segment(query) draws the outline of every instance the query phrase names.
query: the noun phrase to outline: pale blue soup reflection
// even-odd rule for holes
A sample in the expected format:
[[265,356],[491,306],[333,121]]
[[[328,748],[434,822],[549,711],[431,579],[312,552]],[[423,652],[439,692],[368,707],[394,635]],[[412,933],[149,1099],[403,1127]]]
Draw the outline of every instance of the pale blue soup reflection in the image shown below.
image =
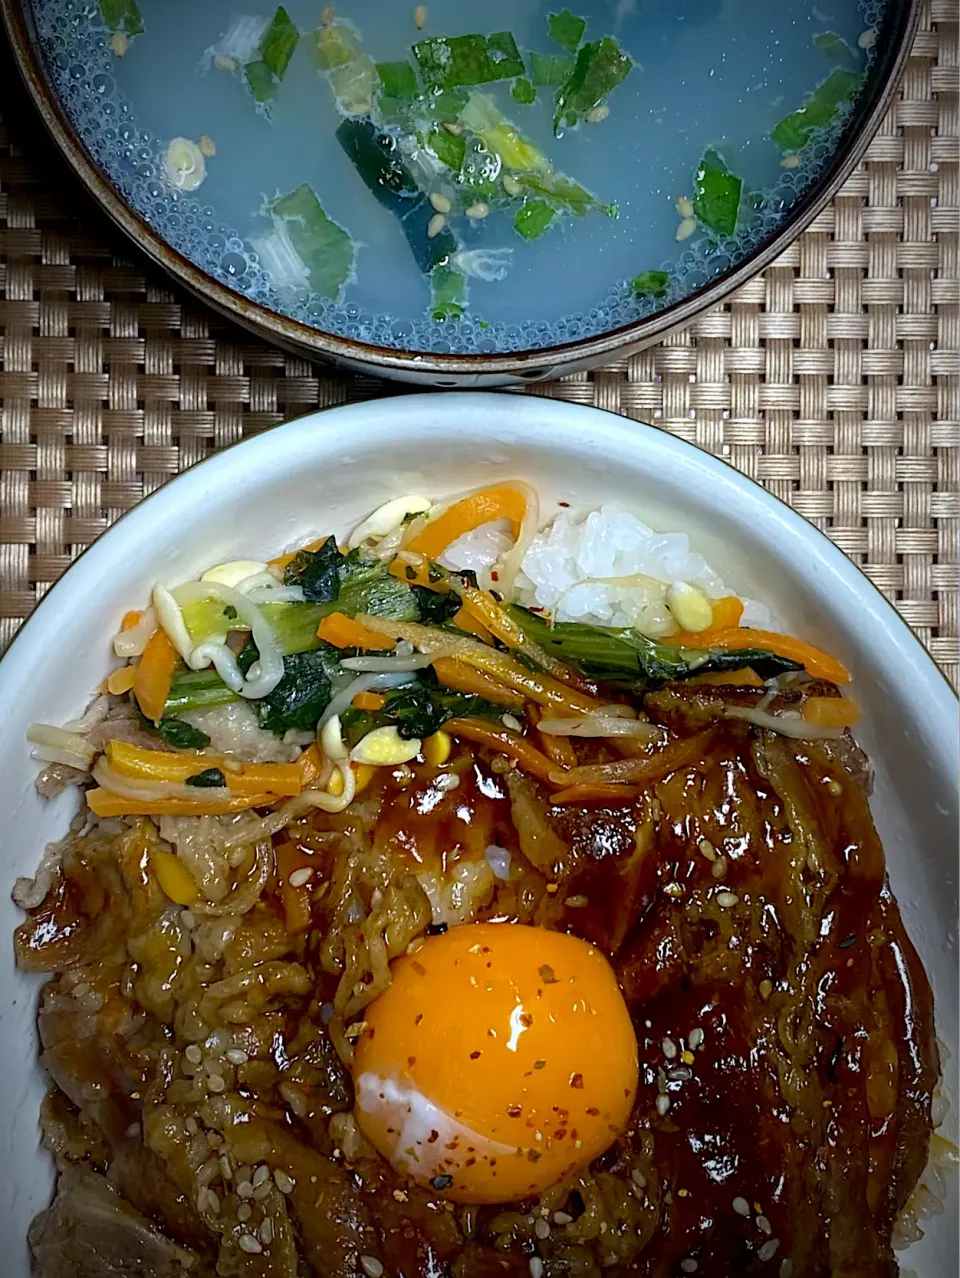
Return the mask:
[[37,29],[51,78],[85,145],[123,195],[176,250],[246,296],[324,331],[388,347],[437,352],[479,353],[539,348],[604,333],[688,295],[739,261],[771,234],[828,164],[845,131],[872,59],[885,8],[881,1],[741,0],[587,0],[570,8],[529,0],[492,0],[476,8],[448,0],[423,5],[367,0],[322,6],[302,0],[249,13],[224,0],[32,0]]

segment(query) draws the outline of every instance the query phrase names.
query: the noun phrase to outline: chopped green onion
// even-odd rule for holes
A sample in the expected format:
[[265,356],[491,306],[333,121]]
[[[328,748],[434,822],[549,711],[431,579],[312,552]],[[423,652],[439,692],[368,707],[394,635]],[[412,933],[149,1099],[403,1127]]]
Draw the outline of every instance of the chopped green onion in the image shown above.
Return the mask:
[[695,216],[702,227],[720,236],[731,236],[736,228],[742,188],[742,180],[731,173],[722,158],[713,150],[708,150],[703,157],[695,173],[693,207]]
[[823,32],[813,36],[813,42],[824,54],[828,58],[835,61],[844,61],[856,56],[852,48],[844,39],[834,32]]
[[395,137],[378,129],[370,120],[347,119],[336,130],[337,140],[378,202],[393,213],[399,221],[418,266],[424,275],[428,275],[457,250],[457,240],[447,226],[431,237],[427,230],[435,214],[426,194],[398,152]]
[[281,5],[262,35],[259,45],[259,58],[247,64],[244,71],[248,85],[256,100],[262,103],[270,101],[275,95],[277,86],[283,78],[299,41],[299,31]]
[[542,199],[527,200],[517,212],[514,222],[515,229],[525,240],[530,241],[537,238],[547,230],[556,215],[556,210]]
[[573,14],[567,9],[558,14],[552,13],[548,14],[548,27],[550,38],[569,54],[575,53],[580,43],[587,25],[584,19]]
[[389,98],[405,102],[412,102],[417,100],[419,92],[415,71],[411,65],[405,61],[376,63],[376,71],[380,82],[383,95]]
[[473,34],[455,37],[432,37],[414,44],[413,51],[425,86],[432,90],[442,90],[515,78],[524,74],[524,65],[513,37],[509,32],[498,32],[488,36]]
[[466,141],[462,135],[451,134],[442,129],[434,129],[424,138],[424,143],[443,165],[459,174],[463,166],[466,146]]
[[321,26],[315,34],[315,53],[318,67],[327,80],[336,100],[338,108],[347,116],[367,115],[372,111],[379,84],[377,69],[372,59],[363,51],[359,38],[349,26],[339,22]]
[[431,317],[438,322],[454,321],[463,317],[467,294],[467,282],[465,277],[459,272],[444,266],[438,266],[431,274]]
[[295,190],[268,203],[264,211],[273,220],[273,230],[255,242],[261,261],[277,287],[315,293],[324,298],[336,299],[352,274],[356,249],[348,233],[328,217],[311,187],[305,184]]
[[665,296],[668,290],[669,278],[667,272],[652,270],[637,275],[631,282],[631,288],[634,294],[638,299],[655,298],[659,299]]
[[783,151],[796,151],[802,148],[815,130],[830,123],[837,113],[841,104],[854,98],[860,90],[864,78],[862,73],[844,68],[835,68],[827,79],[806,99],[801,107],[781,121],[772,131],[771,138]]
[[105,24],[112,33],[119,33],[129,38],[142,34],[145,29],[139,7],[135,0],[100,0],[100,9]]
[[525,78],[520,78],[515,81],[511,89],[511,96],[519,103],[523,105],[533,104],[536,99],[536,92],[532,83]]
[[570,75],[575,65],[574,57],[567,55],[547,55],[531,52],[529,56],[529,65],[530,77],[534,86],[556,88],[563,84]]
[[623,81],[634,64],[610,36],[580,47],[574,66],[567,79],[557,92],[554,116],[554,133],[559,136],[563,125],[571,127],[579,123]]

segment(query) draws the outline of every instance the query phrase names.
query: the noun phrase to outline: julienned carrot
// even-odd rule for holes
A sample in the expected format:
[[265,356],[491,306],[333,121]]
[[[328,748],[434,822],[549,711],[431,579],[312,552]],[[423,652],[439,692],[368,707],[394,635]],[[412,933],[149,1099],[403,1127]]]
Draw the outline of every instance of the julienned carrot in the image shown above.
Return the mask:
[[743,612],[743,603],[737,596],[728,596],[712,602],[712,618],[710,626],[706,630],[699,632],[679,631],[661,640],[668,645],[680,645],[694,647],[712,647],[711,637],[715,632],[738,628]]
[[133,690],[141,711],[148,720],[158,724],[163,715],[178,657],[176,649],[164,631],[158,628],[148,641],[136,670]]
[[434,663],[433,668],[440,682],[455,691],[475,694],[504,707],[513,710],[521,710],[526,702],[523,694],[507,686],[493,676],[477,670],[463,661],[453,658],[438,658]]
[[611,784],[577,784],[550,795],[550,804],[558,806],[574,803],[585,804],[601,803],[612,807],[631,803],[636,799],[637,789],[623,785]]
[[397,555],[391,562],[388,569],[389,574],[411,586],[418,586],[429,589],[436,589],[437,583],[431,581],[429,560],[423,556],[418,556],[416,562],[412,563],[406,561],[401,555]]
[[[724,649],[730,651],[742,648],[765,649],[803,666],[811,676],[841,685],[850,681],[850,675],[847,669],[836,659],[799,639],[775,632],[749,628],[733,628],[709,632],[709,647]],[[699,636],[698,646],[704,646],[704,636]]]
[[97,815],[104,817],[134,815],[160,815],[183,816],[220,815],[238,812],[254,807],[270,807],[278,803],[278,796],[269,794],[238,796],[226,799],[192,801],[183,799],[169,798],[146,800],[131,800],[102,788],[96,788],[86,791],[86,800],[89,808]]
[[813,696],[805,700],[802,706],[802,715],[806,722],[818,727],[833,727],[842,728],[854,726],[860,718],[860,709],[851,699],[844,697],[825,697]]
[[469,496],[456,503],[426,525],[412,540],[406,549],[435,560],[457,538],[489,522],[503,518],[511,521],[514,537],[518,535],[526,510],[526,501],[519,491],[508,486],[495,486]]
[[480,622],[473,617],[465,607],[461,607],[453,618],[453,624],[461,630],[473,635],[486,643],[492,642],[492,636],[489,630]]
[[506,728],[497,728],[478,719],[451,719],[444,724],[444,730],[454,736],[472,741],[516,760],[522,770],[548,783],[559,774],[563,775],[563,770],[518,734]]
[[[272,567],[285,568],[295,557],[301,551],[293,551],[277,557],[268,562]],[[299,548],[303,551],[315,552],[322,546],[327,539],[325,536],[321,538],[310,542]]]
[[360,692],[355,695],[352,701],[353,708],[363,711],[369,711],[374,712],[382,709],[385,703],[385,699],[381,694],[372,692]]
[[758,687],[763,686],[763,682],[755,672],[747,666],[739,670],[711,673],[695,676],[685,681],[687,685]]
[[324,772],[324,761],[317,744],[311,744],[303,752],[296,761],[296,765],[299,769],[301,786],[304,789],[309,788]]
[[106,691],[113,695],[121,695],[133,689],[136,677],[136,666],[126,665],[114,671],[106,678]]
[[[275,796],[297,796],[303,787],[302,772],[299,762],[288,764],[243,764],[239,770],[230,767],[228,761],[213,755],[194,755],[142,748],[112,738],[105,746],[107,761],[118,774],[137,780],[184,783],[192,776],[210,768],[221,768],[227,788],[233,795],[242,796],[269,794]],[[202,800],[202,786],[198,790],[198,801]]]
[[284,909],[286,932],[291,935],[302,934],[310,929],[312,921],[310,901],[310,888],[308,884],[296,886],[290,883],[290,876],[300,869],[312,868],[316,860],[296,844],[286,841],[279,844],[275,850],[279,893]]
[[394,646],[389,639],[341,613],[334,612],[320,622],[317,632],[319,638],[337,648],[355,648],[378,650],[387,650]]

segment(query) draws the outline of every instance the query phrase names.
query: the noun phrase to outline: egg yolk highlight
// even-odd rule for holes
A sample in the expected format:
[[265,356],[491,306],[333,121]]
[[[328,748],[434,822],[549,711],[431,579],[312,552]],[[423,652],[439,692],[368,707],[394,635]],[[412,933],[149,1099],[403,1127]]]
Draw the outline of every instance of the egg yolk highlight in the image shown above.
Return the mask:
[[622,1133],[630,1118],[637,1086],[638,1057],[635,1033],[612,967],[600,951],[581,939],[535,927],[504,923],[463,925],[426,941],[422,948],[392,965],[392,985],[366,1010],[366,1028],[357,1043],[354,1064],[357,1122],[366,1136],[395,1169],[452,1200],[465,1203],[499,1203],[536,1194],[595,1159]]

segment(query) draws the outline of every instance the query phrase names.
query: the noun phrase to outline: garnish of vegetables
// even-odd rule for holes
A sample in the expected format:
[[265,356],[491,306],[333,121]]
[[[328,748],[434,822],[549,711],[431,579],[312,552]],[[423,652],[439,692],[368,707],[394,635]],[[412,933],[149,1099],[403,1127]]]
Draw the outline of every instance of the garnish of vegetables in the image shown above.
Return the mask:
[[807,143],[814,131],[827,125],[834,119],[842,104],[855,98],[863,83],[864,73],[839,67],[804,100],[800,107],[782,120],[773,130],[770,136],[776,145],[786,152],[798,151]]

